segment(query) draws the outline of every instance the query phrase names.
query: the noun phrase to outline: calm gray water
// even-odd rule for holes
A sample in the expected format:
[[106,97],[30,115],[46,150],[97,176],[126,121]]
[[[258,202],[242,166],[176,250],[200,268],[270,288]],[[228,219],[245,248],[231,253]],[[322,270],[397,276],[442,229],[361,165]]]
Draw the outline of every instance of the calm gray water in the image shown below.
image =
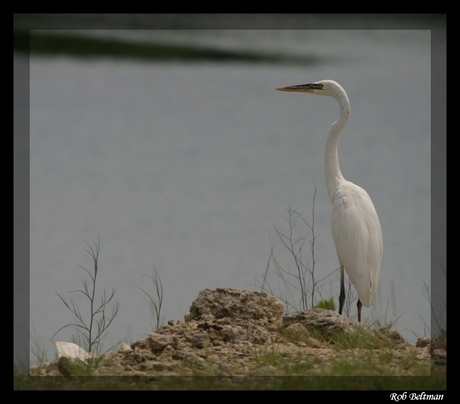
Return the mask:
[[[294,264],[276,236],[274,226],[286,231],[285,210],[291,204],[310,218],[316,183],[315,218],[315,269],[319,279],[337,269],[338,263],[330,230],[330,208],[324,179],[323,154],[328,127],[338,116],[337,101],[325,97],[275,92],[276,87],[334,78],[345,88],[351,101],[352,115],[338,147],[343,176],[368,190],[378,211],[384,236],[384,252],[378,301],[372,309],[362,309],[366,321],[399,319],[394,326],[412,343],[418,336],[429,335],[430,309],[425,287],[430,281],[430,98],[430,31],[265,31],[173,32],[168,40],[199,43],[323,57],[326,63],[304,66],[194,63],[141,63],[111,59],[87,61],[70,58],[30,58],[30,277],[31,321],[39,341],[49,347],[49,359],[55,356],[50,338],[57,329],[75,320],[56,295],[81,288],[85,272],[77,266],[92,267],[84,240],[101,239],[99,288],[115,289],[121,310],[111,327],[106,347],[123,340],[134,341],[151,332],[152,315],[147,298],[134,284],[154,293],[144,276],[156,268],[164,285],[163,317],[181,321],[199,292],[206,288],[229,287],[257,289],[255,277],[261,278],[269,260],[271,242],[278,262],[291,270]],[[323,290],[323,297],[338,297],[339,281],[337,272]],[[70,340],[71,328],[58,333],[57,340]]]

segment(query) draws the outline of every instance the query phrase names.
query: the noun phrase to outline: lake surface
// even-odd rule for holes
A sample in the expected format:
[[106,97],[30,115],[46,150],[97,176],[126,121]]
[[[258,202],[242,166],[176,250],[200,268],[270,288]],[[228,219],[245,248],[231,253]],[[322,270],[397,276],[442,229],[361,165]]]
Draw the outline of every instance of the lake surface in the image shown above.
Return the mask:
[[[372,309],[362,309],[366,322],[398,320],[394,326],[412,343],[418,336],[429,335],[430,305],[426,297],[426,285],[430,287],[431,109],[430,31],[424,30],[348,31],[243,31],[162,32],[161,41],[188,42],[231,48],[316,57],[319,62],[305,65],[258,63],[181,63],[141,62],[109,58],[91,60],[68,57],[30,57],[30,289],[31,321],[38,339],[49,347],[49,358],[55,357],[51,335],[74,319],[57,295],[82,288],[85,273],[79,266],[92,270],[92,262],[84,241],[100,240],[98,288],[114,289],[121,309],[109,330],[106,348],[122,340],[132,342],[151,333],[153,320],[147,297],[135,284],[154,294],[153,286],[144,275],[156,269],[165,288],[162,315],[167,320],[182,320],[201,289],[224,287],[257,289],[268,263],[271,244],[277,261],[287,270],[294,271],[294,263],[275,232],[275,227],[286,232],[286,208],[293,205],[311,222],[314,194],[315,256],[315,277],[321,278],[331,274],[317,298],[339,297],[338,263],[330,228],[330,211],[324,175],[324,146],[330,124],[338,117],[338,104],[333,98],[276,92],[274,88],[333,78],[345,88],[351,101],[351,118],[339,144],[340,165],[345,178],[367,189],[379,214],[384,238],[384,251],[378,300]],[[59,332],[57,340],[70,340],[71,328]],[[274,271],[270,276],[272,288],[279,282]],[[69,297],[85,306],[75,293]],[[356,316],[354,303],[350,315]]]

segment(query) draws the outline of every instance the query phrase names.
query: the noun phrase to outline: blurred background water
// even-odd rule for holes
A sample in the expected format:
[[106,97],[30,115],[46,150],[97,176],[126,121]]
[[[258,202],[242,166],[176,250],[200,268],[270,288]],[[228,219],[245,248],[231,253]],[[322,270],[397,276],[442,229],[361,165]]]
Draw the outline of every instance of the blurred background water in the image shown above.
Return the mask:
[[[122,340],[132,342],[151,333],[152,314],[147,297],[134,284],[154,293],[145,275],[156,269],[164,286],[162,318],[181,321],[199,292],[206,288],[231,287],[257,290],[272,249],[279,264],[293,271],[293,261],[276,234],[274,226],[287,232],[286,207],[293,206],[311,220],[315,192],[315,271],[318,278],[331,274],[322,291],[322,298],[339,297],[338,263],[330,228],[330,207],[325,184],[323,153],[330,124],[338,117],[338,104],[333,98],[275,92],[276,87],[329,79],[337,80],[347,91],[352,107],[351,119],[340,140],[339,155],[343,175],[368,191],[378,212],[385,241],[378,300],[372,309],[362,309],[367,322],[397,320],[394,327],[411,342],[430,333],[431,239],[431,35],[430,29],[298,29],[292,18],[293,29],[259,29],[89,30],[31,30],[30,59],[18,51],[15,62],[30,64],[30,318],[34,339],[47,347],[49,360],[54,358],[52,334],[75,319],[56,295],[82,288],[83,269],[93,267],[85,243],[100,238],[99,288],[114,289],[121,309],[109,330],[106,349]],[[74,330],[67,327],[53,339],[68,341]],[[85,303],[74,295],[65,295],[80,303],[83,310]],[[276,286],[276,274],[271,273],[272,287]]]

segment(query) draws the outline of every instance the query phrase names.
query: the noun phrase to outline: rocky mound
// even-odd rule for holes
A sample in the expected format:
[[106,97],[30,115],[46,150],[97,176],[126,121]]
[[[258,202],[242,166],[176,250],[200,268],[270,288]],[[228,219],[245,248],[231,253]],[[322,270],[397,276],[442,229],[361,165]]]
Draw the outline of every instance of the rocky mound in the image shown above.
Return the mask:
[[[59,343],[58,359],[49,364],[43,365],[30,371],[35,375],[65,376],[80,375],[90,367],[90,375],[171,376],[200,375],[219,376],[252,375],[329,375],[340,374],[340,363],[372,363],[372,368],[378,375],[412,375],[416,367],[418,374],[430,374],[432,347],[431,340],[421,339],[416,347],[411,345],[395,330],[384,327],[376,329],[341,316],[334,312],[322,309],[312,309],[284,315],[284,304],[278,299],[261,292],[226,288],[202,290],[192,305],[184,321],[170,321],[148,337],[130,345],[124,344],[117,352],[110,352],[95,358],[86,353],[83,361],[69,352],[81,352],[67,343]],[[446,352],[445,348],[436,347],[438,365],[445,365]]]

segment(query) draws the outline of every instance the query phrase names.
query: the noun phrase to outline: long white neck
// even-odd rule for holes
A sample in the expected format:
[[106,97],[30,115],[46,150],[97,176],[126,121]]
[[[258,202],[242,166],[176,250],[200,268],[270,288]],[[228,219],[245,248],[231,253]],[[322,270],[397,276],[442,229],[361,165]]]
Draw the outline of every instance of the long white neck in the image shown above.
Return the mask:
[[332,125],[327,139],[325,153],[325,167],[326,179],[330,201],[334,203],[335,194],[338,188],[339,182],[345,180],[341,172],[338,159],[338,144],[339,138],[349,119],[350,113],[350,104],[347,96],[345,92],[344,92],[337,95],[337,100],[340,106],[340,115],[337,121],[335,121]]

